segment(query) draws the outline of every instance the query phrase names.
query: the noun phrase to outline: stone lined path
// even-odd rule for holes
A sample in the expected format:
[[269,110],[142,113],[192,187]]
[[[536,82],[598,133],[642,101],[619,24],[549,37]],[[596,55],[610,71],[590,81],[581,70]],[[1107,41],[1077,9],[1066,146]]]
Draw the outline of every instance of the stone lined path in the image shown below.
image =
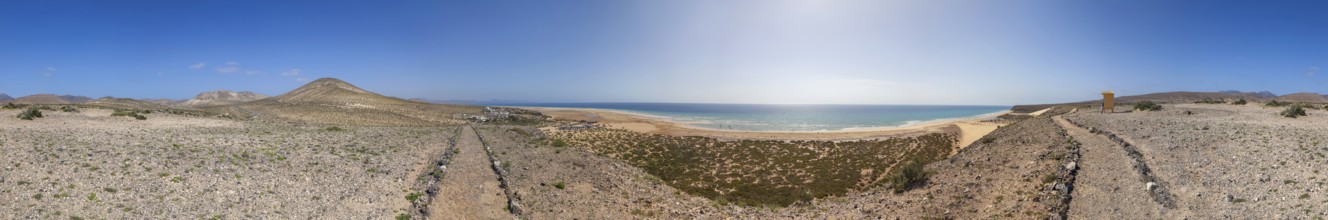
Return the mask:
[[1055,116],[1054,120],[1071,136],[1081,144],[1081,159],[1073,197],[1068,214],[1069,219],[1152,219],[1163,218],[1163,206],[1153,201],[1146,186],[1133,166],[1132,159],[1123,148],[1106,137],[1094,134],[1070,123],[1060,116]]
[[429,219],[512,219],[516,218],[504,210],[507,205],[507,199],[500,185],[498,177],[491,168],[489,159],[478,136],[473,129],[466,125],[462,130],[457,142],[457,148],[461,152],[454,156],[448,167],[448,171],[443,179],[438,193],[429,206]]

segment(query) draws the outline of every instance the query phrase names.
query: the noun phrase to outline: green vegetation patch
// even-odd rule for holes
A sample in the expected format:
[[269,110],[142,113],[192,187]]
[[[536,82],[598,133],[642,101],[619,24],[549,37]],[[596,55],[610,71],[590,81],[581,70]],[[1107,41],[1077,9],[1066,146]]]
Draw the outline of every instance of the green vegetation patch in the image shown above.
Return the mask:
[[1150,101],[1143,101],[1141,102],[1135,103],[1134,108],[1135,110],[1142,111],[1157,111],[1162,110],[1162,106],[1158,104],[1154,103]]
[[110,115],[113,117],[121,116],[134,118],[138,120],[146,120],[146,117],[142,114],[147,114],[151,113],[151,111],[145,110],[116,110]]
[[891,189],[896,193],[901,193],[908,190],[925,182],[929,178],[932,173],[924,170],[924,164],[917,162],[909,162],[898,169],[899,171],[892,175],[890,178]]
[[416,193],[411,193],[404,197],[409,201],[414,202],[421,198],[424,194],[423,193],[415,192]]
[[1296,118],[1302,116],[1307,116],[1307,114],[1303,106],[1299,105],[1292,105],[1283,111],[1279,113],[1279,115],[1290,118]]
[[41,112],[41,111],[36,108],[29,108],[19,113],[16,117],[23,120],[32,120],[35,118],[42,118],[43,116]]
[[862,190],[874,187],[898,185],[897,189],[904,189],[924,183],[929,174],[921,168],[926,164],[946,158],[958,143],[953,134],[935,133],[913,137],[850,141],[721,140],[706,137],[648,134],[608,128],[594,128],[583,130],[553,134],[545,143],[549,145],[583,148],[595,154],[623,160],[657,177],[665,183],[689,194],[699,195],[720,203],[747,206],[772,206],[783,207],[817,198],[843,195],[852,190]]

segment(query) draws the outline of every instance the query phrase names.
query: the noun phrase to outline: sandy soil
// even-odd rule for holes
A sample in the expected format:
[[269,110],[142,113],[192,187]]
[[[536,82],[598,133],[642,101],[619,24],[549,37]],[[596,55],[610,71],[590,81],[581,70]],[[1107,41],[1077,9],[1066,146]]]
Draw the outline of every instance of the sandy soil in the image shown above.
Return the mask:
[[265,124],[162,113],[146,114],[147,120],[110,116],[110,110],[81,108],[79,112],[43,111],[44,118],[21,120],[14,117],[18,110],[0,110],[0,158],[0,219],[206,219],[211,218],[234,219],[355,219],[388,218],[406,213],[409,184],[418,175],[416,155],[435,155],[443,148],[437,145],[451,136],[449,129],[425,128],[386,128],[343,126],[341,131],[328,131],[323,127],[292,126],[281,124]]
[[1028,115],[1035,116],[1039,116],[1044,113],[1052,109],[1053,108],[1044,108],[1046,109],[1039,110],[1028,114]]
[[963,131],[961,146],[966,146],[995,129],[1000,124],[991,122],[982,122],[985,118],[933,122],[901,127],[880,128],[846,131],[806,132],[763,132],[720,130],[702,128],[652,117],[611,110],[576,108],[546,108],[520,107],[540,112],[557,119],[595,121],[605,126],[639,132],[679,136],[701,136],[722,139],[757,139],[780,140],[857,140],[921,135],[936,132],[942,132],[958,128]]
[[[1057,116],[1055,121],[1081,144],[1082,158],[1078,165],[1080,169],[1077,178],[1077,184],[1072,194],[1074,199],[1067,214],[1070,219],[1089,219],[1096,218],[1119,219],[1154,219],[1160,217],[1162,206],[1151,201],[1146,187],[1133,168],[1132,160],[1120,146],[1105,137],[1091,133],[1087,130],[1075,126]],[[1102,204],[1115,204],[1108,207]]]
[[460,152],[449,165],[450,169],[442,181],[438,195],[430,205],[429,219],[509,219],[514,218],[504,210],[506,206],[506,198],[496,175],[490,166],[482,144],[475,132],[469,127],[464,127],[457,143],[457,148]]
[[[1328,158],[1324,156],[1328,151],[1328,111],[1307,109],[1309,115],[1297,118],[1288,118],[1277,115],[1286,107],[1240,106],[1220,104],[1181,104],[1177,105],[1163,105],[1162,111],[1103,114],[1088,110],[1063,116],[1068,121],[1108,132],[1129,143],[1136,149],[1158,183],[1166,189],[1174,200],[1174,207],[1162,208],[1162,219],[1313,219],[1328,216],[1328,199],[1325,195],[1328,173],[1321,171]],[[1126,177],[1134,182],[1133,186],[1120,191],[1145,192],[1145,186],[1140,183],[1138,174]],[[1113,201],[1108,203],[1095,203],[1086,205],[1127,208],[1122,203]],[[1075,203],[1089,200],[1075,196]],[[1090,165],[1085,161],[1084,169]]]
[[965,121],[953,122],[961,131],[960,138],[959,149],[965,148],[974,142],[995,130],[1005,123],[1003,123],[975,121],[969,120],[971,121]]

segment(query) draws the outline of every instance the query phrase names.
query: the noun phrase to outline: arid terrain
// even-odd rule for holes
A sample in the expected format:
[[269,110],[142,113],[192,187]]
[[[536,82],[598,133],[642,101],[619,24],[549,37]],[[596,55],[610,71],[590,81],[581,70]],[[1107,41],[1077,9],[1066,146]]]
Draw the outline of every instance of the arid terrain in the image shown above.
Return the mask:
[[[1187,219],[1318,218],[1326,214],[1328,200],[1320,167],[1328,163],[1327,113],[1312,105],[1262,104],[1162,104],[1160,110],[1144,111],[1118,105],[1117,113],[1104,113],[1079,105],[1052,106],[996,120],[960,123],[990,123],[982,127],[947,124],[883,133],[738,134],[696,130],[624,115],[557,112],[551,116],[523,109],[430,104],[382,96],[335,79],[320,79],[286,94],[258,100],[198,108],[172,106],[132,99],[104,98],[73,104],[43,95],[59,104],[6,105],[0,113],[0,149],[8,154],[0,159],[0,218],[24,219],[177,218],[236,219],[262,218],[401,219],[1093,219]],[[1309,114],[1295,118],[1280,116],[1287,106],[1305,106]],[[43,115],[29,120],[13,116],[36,110]],[[597,124],[584,123],[585,119],[604,120]]]

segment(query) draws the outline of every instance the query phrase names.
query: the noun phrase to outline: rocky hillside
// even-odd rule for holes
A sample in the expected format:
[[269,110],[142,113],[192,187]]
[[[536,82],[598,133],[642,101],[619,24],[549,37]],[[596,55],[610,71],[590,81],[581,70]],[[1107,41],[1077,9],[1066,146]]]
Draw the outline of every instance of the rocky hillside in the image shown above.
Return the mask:
[[176,106],[183,105],[187,100],[165,99],[167,98],[160,98],[156,99],[138,99],[141,101],[157,104],[167,106]]
[[247,91],[242,91],[238,92],[226,90],[217,90],[200,93],[192,99],[186,101],[181,105],[190,106],[211,106],[233,104],[252,101],[267,98],[268,96]]
[[3,102],[13,100],[14,98],[6,94],[2,93],[0,93],[0,102]]
[[10,103],[23,104],[71,104],[75,103],[60,96],[52,94],[35,94],[37,95],[32,95],[20,97],[9,101]]
[[343,81],[331,78],[323,78],[281,95],[256,101],[203,108],[209,111],[241,118],[282,121],[312,124],[346,124],[380,126],[412,126],[463,123],[465,114],[476,115],[481,113],[480,108],[475,106],[445,105],[415,102],[381,95],[360,88]]
[[65,95],[60,96],[60,99],[61,98],[75,104],[85,103],[93,100],[92,98],[85,96]]
[[1294,94],[1289,94],[1275,98],[1274,100],[1281,102],[1304,103],[1328,103],[1328,98],[1323,95],[1315,93],[1292,93]]

